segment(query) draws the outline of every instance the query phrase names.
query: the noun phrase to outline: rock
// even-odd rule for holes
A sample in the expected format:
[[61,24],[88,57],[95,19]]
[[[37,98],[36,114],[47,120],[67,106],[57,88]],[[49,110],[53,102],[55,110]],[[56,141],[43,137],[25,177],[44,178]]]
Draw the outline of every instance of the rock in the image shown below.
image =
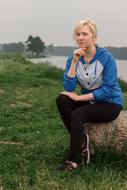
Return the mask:
[[104,148],[110,148],[114,149],[115,152],[125,154],[127,157],[127,111],[121,111],[120,115],[116,119],[111,122],[105,123],[89,123],[85,124],[85,132],[89,134],[90,138],[90,147],[91,153],[94,153],[96,148],[99,149],[103,147]]

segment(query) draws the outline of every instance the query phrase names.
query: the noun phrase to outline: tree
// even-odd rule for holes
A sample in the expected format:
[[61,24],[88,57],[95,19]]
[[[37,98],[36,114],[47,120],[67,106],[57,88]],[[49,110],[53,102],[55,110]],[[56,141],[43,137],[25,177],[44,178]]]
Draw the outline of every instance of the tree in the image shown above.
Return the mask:
[[43,53],[45,49],[45,44],[41,39],[39,36],[32,37],[34,36],[30,35],[29,35],[27,40],[25,42],[27,46],[27,51],[31,51],[33,55],[34,51],[38,56],[40,53]]

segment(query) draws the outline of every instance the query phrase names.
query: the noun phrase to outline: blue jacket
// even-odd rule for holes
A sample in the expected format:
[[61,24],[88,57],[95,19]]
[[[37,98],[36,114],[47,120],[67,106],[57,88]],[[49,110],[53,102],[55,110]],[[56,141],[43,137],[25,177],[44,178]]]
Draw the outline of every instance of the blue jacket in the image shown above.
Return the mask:
[[89,63],[90,64],[87,64],[82,56],[79,59],[76,69],[76,73],[75,77],[68,77],[67,74],[69,70],[73,58],[73,54],[69,56],[69,57],[66,64],[66,70],[64,74],[64,89],[67,91],[71,92],[75,90],[77,84],[81,85],[81,94],[92,93],[96,102],[97,101],[111,102],[115,104],[122,105],[123,103],[123,98],[122,94],[121,89],[118,83],[117,72],[116,64],[115,60],[113,56],[107,49],[97,46],[96,49],[96,53],[95,55]]

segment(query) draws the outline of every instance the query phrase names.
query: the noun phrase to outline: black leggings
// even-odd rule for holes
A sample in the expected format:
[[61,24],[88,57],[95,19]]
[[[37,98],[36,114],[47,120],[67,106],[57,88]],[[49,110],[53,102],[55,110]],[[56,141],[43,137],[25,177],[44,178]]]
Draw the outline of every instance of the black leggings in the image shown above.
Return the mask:
[[92,104],[90,102],[82,101],[74,101],[67,96],[62,94],[60,94],[56,99],[56,101],[57,107],[63,122],[65,126],[70,134],[70,151],[68,160],[75,161],[77,157],[80,152],[82,144],[83,144],[85,139],[84,132],[84,123],[89,122],[109,122],[117,118],[117,117],[120,113],[122,106],[107,102],[99,102]]

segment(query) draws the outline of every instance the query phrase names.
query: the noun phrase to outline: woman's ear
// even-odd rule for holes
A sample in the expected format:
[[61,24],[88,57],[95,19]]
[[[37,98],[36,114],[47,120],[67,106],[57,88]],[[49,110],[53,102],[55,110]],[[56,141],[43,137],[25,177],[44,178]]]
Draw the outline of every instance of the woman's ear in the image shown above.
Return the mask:
[[93,37],[93,43],[96,44],[96,39],[97,38]]

